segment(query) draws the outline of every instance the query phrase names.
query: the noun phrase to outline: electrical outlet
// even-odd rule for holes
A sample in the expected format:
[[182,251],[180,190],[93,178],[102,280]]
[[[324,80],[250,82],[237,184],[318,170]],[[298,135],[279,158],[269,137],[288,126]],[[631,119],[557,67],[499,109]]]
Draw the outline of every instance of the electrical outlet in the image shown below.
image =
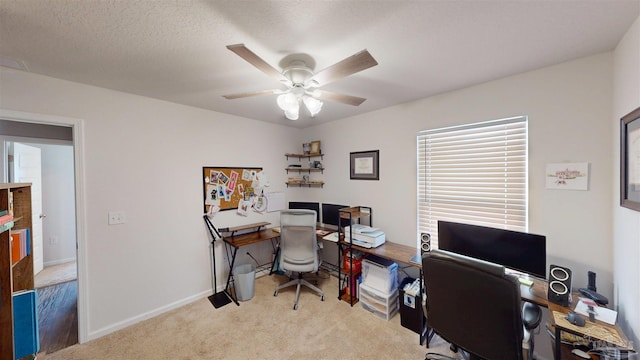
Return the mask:
[[50,246],[51,245],[57,245],[59,240],[58,237],[54,236],[51,236],[49,239]]
[[126,218],[125,213],[124,211],[109,211],[108,216],[108,223],[109,225],[122,224],[126,222]]

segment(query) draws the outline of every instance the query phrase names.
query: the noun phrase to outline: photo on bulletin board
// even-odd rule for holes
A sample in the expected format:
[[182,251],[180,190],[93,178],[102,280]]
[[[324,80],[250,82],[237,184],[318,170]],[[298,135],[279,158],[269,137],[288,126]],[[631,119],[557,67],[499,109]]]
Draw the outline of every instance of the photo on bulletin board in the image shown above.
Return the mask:
[[237,209],[242,200],[246,200],[255,195],[254,189],[260,187],[259,178],[263,168],[255,167],[212,167],[203,167],[203,179],[204,211],[206,214],[211,206],[215,205],[219,207],[220,211]]

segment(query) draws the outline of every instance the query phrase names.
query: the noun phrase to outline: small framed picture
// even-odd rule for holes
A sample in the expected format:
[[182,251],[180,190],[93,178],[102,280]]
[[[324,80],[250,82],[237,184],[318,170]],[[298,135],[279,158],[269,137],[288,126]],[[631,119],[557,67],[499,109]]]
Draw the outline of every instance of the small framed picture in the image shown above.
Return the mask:
[[350,179],[357,180],[379,180],[379,150],[372,151],[350,152]]
[[620,183],[620,205],[633,210],[640,211],[640,108],[638,108],[621,118],[621,126]]
[[310,143],[310,155],[317,155],[321,154],[321,142],[319,141],[313,141],[311,142]]

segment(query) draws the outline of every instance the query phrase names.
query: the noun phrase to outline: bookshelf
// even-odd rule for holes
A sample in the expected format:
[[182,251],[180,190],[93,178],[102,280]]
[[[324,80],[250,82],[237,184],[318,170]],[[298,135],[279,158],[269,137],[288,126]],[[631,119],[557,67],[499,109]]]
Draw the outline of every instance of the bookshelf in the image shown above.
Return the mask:
[[[354,259],[353,252],[354,248],[353,241],[353,232],[349,232],[349,237],[344,232],[344,227],[362,223],[363,220],[367,220],[368,226],[372,226],[372,208],[364,206],[355,206],[346,208],[339,209],[339,224],[338,229],[339,239],[338,243],[339,247],[339,254],[349,253],[348,260],[344,260],[339,268],[339,273],[338,298],[349,303],[351,307],[358,302],[357,290],[358,281],[357,279],[360,275],[362,269],[354,265]],[[339,263],[342,256],[339,255]]]
[[[33,255],[33,245],[31,241],[26,242],[26,249],[17,261],[12,261],[12,242],[10,232],[25,229],[31,230],[32,226],[31,199],[31,183],[9,183],[0,185],[0,211],[13,211],[13,226],[9,230],[6,225],[0,229],[0,298],[1,302],[0,313],[0,354],[11,355],[11,359],[15,358],[14,353],[14,330],[13,326],[14,316],[14,295],[34,289]],[[37,343],[37,330],[34,339]],[[35,315],[35,305],[32,311]]]

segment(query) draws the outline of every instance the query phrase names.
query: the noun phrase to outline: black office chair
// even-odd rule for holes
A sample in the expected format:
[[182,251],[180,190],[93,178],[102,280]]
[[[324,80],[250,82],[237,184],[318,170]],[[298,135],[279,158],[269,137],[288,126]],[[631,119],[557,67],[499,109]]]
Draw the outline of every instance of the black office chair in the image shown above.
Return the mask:
[[[452,348],[458,348],[468,353],[471,359],[501,360],[508,359],[532,359],[533,349],[533,336],[527,336],[526,331],[537,328],[541,319],[540,308],[532,303],[522,307],[519,282],[514,276],[505,274],[504,267],[499,265],[441,250],[434,250],[423,254],[422,260],[426,298],[425,312],[427,319],[427,326],[442,338],[451,343]],[[442,355],[428,353],[425,359],[441,359]],[[525,347],[522,343],[526,339]]]

